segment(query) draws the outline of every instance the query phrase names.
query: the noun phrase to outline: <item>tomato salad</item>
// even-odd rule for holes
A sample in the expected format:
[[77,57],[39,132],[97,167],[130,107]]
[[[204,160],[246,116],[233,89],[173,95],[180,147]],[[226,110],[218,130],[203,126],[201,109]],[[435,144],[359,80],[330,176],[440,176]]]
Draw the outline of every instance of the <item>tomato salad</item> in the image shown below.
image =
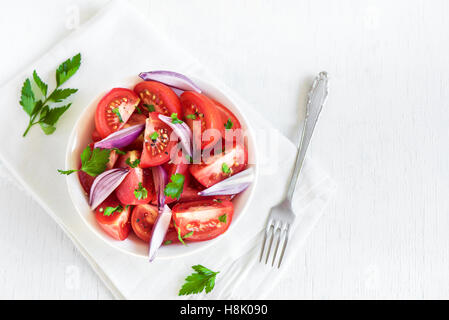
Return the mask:
[[[96,221],[107,234],[116,240],[125,240],[131,232],[150,246],[150,260],[160,245],[210,240],[224,233],[231,223],[234,213],[233,199],[251,184],[252,171],[248,164],[248,152],[240,121],[227,107],[209,97],[189,79],[181,74],[165,71],[154,71],[139,74],[142,79],[133,89],[113,88],[98,103],[95,114],[95,130],[91,133],[92,141],[82,153],[80,168],[78,172],[79,180],[89,199],[89,204],[95,212]],[[92,172],[91,168],[103,160],[103,169]]]

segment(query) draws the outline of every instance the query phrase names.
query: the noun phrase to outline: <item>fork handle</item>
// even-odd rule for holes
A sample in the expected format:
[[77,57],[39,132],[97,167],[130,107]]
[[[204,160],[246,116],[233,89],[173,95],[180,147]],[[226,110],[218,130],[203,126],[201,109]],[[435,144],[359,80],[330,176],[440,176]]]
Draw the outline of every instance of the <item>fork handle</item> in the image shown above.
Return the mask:
[[306,114],[303,127],[294,169],[291,179],[287,194],[287,199],[290,204],[292,200],[300,173],[302,168],[304,159],[317,121],[328,94],[328,78],[326,72],[321,72],[315,79],[311,89],[308,94],[308,99],[306,109]]

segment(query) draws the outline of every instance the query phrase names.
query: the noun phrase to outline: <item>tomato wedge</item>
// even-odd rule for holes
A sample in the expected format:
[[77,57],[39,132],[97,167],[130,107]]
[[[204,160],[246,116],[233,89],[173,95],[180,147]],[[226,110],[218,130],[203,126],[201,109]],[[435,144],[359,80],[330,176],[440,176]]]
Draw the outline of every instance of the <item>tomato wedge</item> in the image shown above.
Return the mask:
[[161,83],[153,81],[144,81],[139,83],[134,87],[134,91],[141,99],[140,108],[148,113],[148,106],[153,106],[154,110],[149,111],[155,111],[165,115],[169,116],[173,113],[181,114],[181,108],[179,99],[175,92],[169,87]]
[[131,219],[131,225],[133,230],[137,237],[144,241],[148,243],[151,237],[152,228],[158,215],[158,211],[157,207],[151,205],[145,204],[143,205],[138,205],[133,209]]
[[200,241],[213,239],[226,231],[230,225],[233,215],[234,209],[231,201],[223,200],[218,201],[210,200],[201,200],[190,202],[180,203],[175,205],[172,210],[174,221],[182,237],[186,237],[186,240],[193,241]]
[[143,169],[144,168],[160,165],[169,161],[171,149],[176,146],[177,140],[170,141],[170,136],[172,132],[171,128],[160,120],[158,117],[158,113],[152,111],[146,121],[146,126],[144,134],[145,141],[143,147],[143,152],[140,165]]
[[248,160],[248,156],[246,148],[242,144],[237,144],[230,150],[226,149],[223,153],[210,157],[206,163],[196,164],[191,165],[189,169],[194,178],[204,186],[207,188],[241,171],[246,167]]
[[105,95],[98,104],[95,115],[95,127],[102,139],[105,138],[112,133],[122,128],[131,116],[139,102],[140,101],[137,95],[131,90],[123,88],[114,88]]
[[[182,174],[185,178],[184,182],[184,186],[188,186],[190,181],[191,176],[189,170],[189,165],[185,160],[182,150],[179,150],[175,158],[170,161],[169,163],[165,163],[163,166],[167,174],[168,178],[169,180],[173,174]],[[177,200],[170,197],[167,197],[165,202],[168,204],[173,202]],[[182,198],[182,193],[181,196]]]
[[[186,91],[180,96],[183,116],[193,133],[196,142],[200,138],[201,140],[201,149],[211,148],[221,139],[224,129],[222,123],[222,118],[213,101],[206,96],[202,94],[190,91]],[[197,136],[200,134],[194,128],[198,127],[201,127],[201,137]],[[209,134],[209,140],[207,137]]]
[[[118,167],[127,167],[130,171],[124,180],[117,188],[115,191],[116,196],[123,205],[136,205],[149,203],[154,197],[154,189],[152,179],[150,176],[144,175],[143,169],[138,166],[132,169],[126,162],[127,158],[132,163],[140,158],[140,152],[135,150],[126,153],[125,155],[121,156],[118,162]],[[135,191],[140,191],[136,197]]]
[[[122,206],[114,195],[112,195],[105,200],[95,211],[95,216],[97,221],[103,230],[109,235],[115,239],[119,240],[123,240],[127,238],[129,234],[130,229],[129,218],[129,208]],[[121,206],[109,216],[104,214],[107,207],[115,208],[117,207]]]

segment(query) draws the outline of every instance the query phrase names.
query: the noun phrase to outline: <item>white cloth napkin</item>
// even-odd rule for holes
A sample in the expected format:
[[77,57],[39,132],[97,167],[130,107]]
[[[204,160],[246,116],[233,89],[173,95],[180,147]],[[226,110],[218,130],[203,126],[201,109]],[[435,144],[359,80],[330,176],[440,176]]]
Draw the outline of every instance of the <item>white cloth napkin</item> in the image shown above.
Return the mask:
[[[194,58],[167,41],[156,32],[141,14],[122,1],[114,1],[106,6],[102,11],[1,88],[3,115],[0,119],[0,159],[25,188],[55,220],[73,241],[108,287],[117,298],[147,299],[175,299],[186,276],[192,272],[191,265],[200,264],[219,272],[215,288],[208,296],[198,295],[181,298],[263,298],[276,283],[282,273],[256,263],[262,239],[262,231],[270,208],[282,199],[290,176],[296,150],[294,145],[228,88],[215,79],[223,91],[234,99],[244,110],[257,134],[261,174],[249,209],[232,231],[223,235],[223,239],[211,247],[189,256],[170,260],[156,260],[152,263],[117,251],[101,241],[89,230],[73,207],[67,191],[65,177],[58,174],[56,169],[63,168],[68,137],[78,116],[86,105],[101,92],[116,86],[127,86],[123,77],[149,70],[172,70],[205,79],[213,79]],[[20,90],[23,82],[36,69],[44,80],[53,79],[55,69],[59,63],[78,52],[82,52],[82,65],[77,74],[67,82],[67,86],[78,88],[72,107],[62,116],[53,135],[45,136],[38,127],[33,128],[25,139],[21,137],[28,119],[18,103]],[[307,159],[295,198],[295,206],[298,216],[281,270],[285,270],[320,217],[324,207],[334,189],[334,183]],[[55,82],[50,81],[51,88]]]

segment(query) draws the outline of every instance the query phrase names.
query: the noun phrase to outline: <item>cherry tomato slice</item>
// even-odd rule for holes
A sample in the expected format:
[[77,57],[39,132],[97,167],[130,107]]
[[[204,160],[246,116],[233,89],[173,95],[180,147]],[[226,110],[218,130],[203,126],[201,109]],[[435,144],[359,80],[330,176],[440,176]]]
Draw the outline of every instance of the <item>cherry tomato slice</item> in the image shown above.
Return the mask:
[[95,115],[95,127],[102,139],[105,138],[112,133],[122,128],[131,116],[139,102],[140,101],[137,95],[131,90],[123,88],[114,88],[105,95],[98,104]]
[[119,240],[123,240],[127,238],[130,230],[129,217],[130,214],[129,209],[124,206],[119,207],[118,211],[114,211],[110,216],[105,215],[105,211],[107,207],[115,208],[121,205],[117,199],[113,194],[105,200],[102,204],[96,208],[95,212],[95,216],[97,221],[103,230],[109,235],[115,239]]
[[158,210],[156,206],[145,204],[142,205],[138,205],[133,209],[131,219],[131,225],[133,230],[137,237],[144,241],[148,243],[151,237],[152,228],[155,222],[158,215]]
[[144,136],[145,141],[143,147],[143,152],[140,165],[143,169],[144,168],[160,165],[169,161],[171,149],[176,146],[177,140],[170,141],[170,137],[172,132],[171,128],[160,120],[158,117],[158,113],[152,112],[146,120],[146,126]]
[[237,144],[231,150],[226,149],[222,154],[211,156],[206,163],[196,164],[192,164],[189,169],[194,178],[204,186],[207,188],[241,171],[246,167],[248,160],[248,156],[246,148],[242,144]]
[[[150,176],[144,175],[143,170],[141,167],[131,168],[126,162],[127,158],[132,163],[140,158],[140,151],[128,151],[125,155],[121,156],[118,162],[118,167],[127,167],[130,171],[126,177],[115,191],[115,193],[120,202],[125,205],[136,205],[149,203],[154,197],[154,189],[152,179]],[[135,191],[140,191],[140,199],[136,196]],[[146,197],[145,195],[145,191],[146,189]]]
[[173,215],[173,219],[182,237],[184,237],[192,232],[194,232],[186,238],[189,241],[200,241],[213,239],[226,231],[230,225],[233,215],[234,209],[231,201],[223,200],[219,201],[209,200],[200,200],[191,202],[179,203],[174,206],[172,210]]
[[[205,95],[190,91],[186,91],[180,97],[183,115],[186,122],[192,130],[194,142],[201,140],[201,149],[211,148],[221,139],[224,129],[221,123],[222,119],[221,115],[215,106],[214,102]],[[201,137],[199,137],[200,132],[195,128],[201,128]]]
[[175,92],[169,87],[161,83],[153,81],[144,81],[137,84],[134,88],[134,92],[141,98],[140,109],[148,114],[148,106],[153,106],[155,110],[150,110],[153,111],[158,112],[167,116],[169,116],[173,113],[177,113],[179,117],[181,113],[181,108],[179,99]]

